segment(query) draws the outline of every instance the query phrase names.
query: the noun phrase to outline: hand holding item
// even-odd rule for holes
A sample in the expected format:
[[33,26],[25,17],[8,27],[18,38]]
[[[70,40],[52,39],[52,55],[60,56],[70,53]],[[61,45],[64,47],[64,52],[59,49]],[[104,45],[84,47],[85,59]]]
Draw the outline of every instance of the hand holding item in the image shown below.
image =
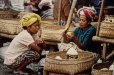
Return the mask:
[[73,37],[74,36],[72,32],[67,32],[66,35],[68,39],[69,37],[69,39]]
[[38,38],[40,39],[36,40],[37,47],[38,46],[42,48],[46,47],[45,46],[45,43],[43,39],[42,38]]
[[44,40],[42,38],[38,38],[40,39],[36,40],[36,43],[37,45],[44,44]]

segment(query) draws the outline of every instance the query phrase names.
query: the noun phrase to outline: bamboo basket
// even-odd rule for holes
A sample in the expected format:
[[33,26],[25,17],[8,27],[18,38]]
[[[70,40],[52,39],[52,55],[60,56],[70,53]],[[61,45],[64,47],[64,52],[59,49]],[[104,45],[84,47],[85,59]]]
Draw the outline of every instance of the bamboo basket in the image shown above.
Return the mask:
[[0,18],[3,19],[10,19],[14,17],[12,12],[10,11],[2,11],[4,10],[0,11]]
[[[63,26],[57,25],[57,21],[53,20],[45,20],[47,21],[42,21],[42,35],[41,35],[44,40],[47,41],[57,42],[61,42],[62,38],[62,34],[65,28],[65,26]],[[74,31],[75,27],[71,26],[69,29],[69,31],[72,31],[70,32]]]
[[[52,73],[50,71],[49,75],[70,75],[68,74],[64,74]],[[74,74],[77,75],[89,75],[87,74],[81,73],[79,74]]]
[[8,20],[0,19],[0,33],[2,33],[10,35],[16,35],[22,30],[22,26],[20,25],[18,20],[12,19],[13,20]]
[[64,27],[56,25],[46,25],[48,26],[45,25],[43,26],[42,27],[42,33],[41,37],[46,41],[49,41],[60,42],[62,38],[62,33],[64,29]]
[[[76,59],[66,59],[66,51],[62,51],[60,52],[56,52],[50,53],[46,56],[44,70],[51,72],[58,73],[62,74],[60,73],[68,74],[73,74],[77,73],[90,69],[94,63],[94,60],[95,56],[94,58],[93,53],[85,51],[79,52],[78,58]],[[56,56],[59,56],[63,59],[55,59]]]
[[112,38],[113,40],[114,36],[114,23],[110,23],[104,22],[102,23],[101,24],[100,30],[99,33],[100,38],[101,37]]
[[92,71],[92,75],[113,75],[113,70],[100,70],[103,68],[110,68],[108,67],[112,64],[108,62],[104,62],[106,63],[98,63],[94,65],[93,64]]
[[114,15],[106,15],[105,18],[104,22],[102,22],[100,27],[99,36],[108,38],[112,38],[113,40],[114,36]]
[[60,30],[42,30],[42,34],[41,37],[46,41],[59,42],[60,42],[62,38],[62,34],[63,30],[62,29]]

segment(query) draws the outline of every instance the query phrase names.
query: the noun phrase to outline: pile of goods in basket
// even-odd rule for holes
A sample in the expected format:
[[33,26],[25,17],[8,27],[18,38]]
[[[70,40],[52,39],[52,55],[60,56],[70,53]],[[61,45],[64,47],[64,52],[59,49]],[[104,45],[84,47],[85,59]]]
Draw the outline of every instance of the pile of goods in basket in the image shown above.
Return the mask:
[[114,75],[114,63],[112,63],[108,61],[109,62],[100,63],[94,64],[92,68],[92,75]]
[[[76,49],[75,45],[71,45],[71,43],[67,44],[63,44],[67,46],[68,45],[67,49],[63,49],[62,51],[65,50],[66,51],[67,50],[66,55],[66,59],[77,59],[78,57],[78,51]],[[63,59],[59,56],[56,56],[55,59]]]

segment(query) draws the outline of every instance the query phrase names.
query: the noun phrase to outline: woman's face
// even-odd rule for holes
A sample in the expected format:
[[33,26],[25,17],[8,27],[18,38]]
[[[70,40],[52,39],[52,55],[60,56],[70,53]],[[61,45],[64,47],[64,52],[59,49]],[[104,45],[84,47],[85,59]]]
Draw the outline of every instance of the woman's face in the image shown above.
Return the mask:
[[89,26],[90,22],[88,21],[87,20],[85,16],[80,16],[80,28],[87,28]]
[[32,23],[34,24],[30,26],[26,29],[28,30],[30,34],[36,34],[38,32],[39,28],[39,23],[38,22],[34,22],[36,23]]

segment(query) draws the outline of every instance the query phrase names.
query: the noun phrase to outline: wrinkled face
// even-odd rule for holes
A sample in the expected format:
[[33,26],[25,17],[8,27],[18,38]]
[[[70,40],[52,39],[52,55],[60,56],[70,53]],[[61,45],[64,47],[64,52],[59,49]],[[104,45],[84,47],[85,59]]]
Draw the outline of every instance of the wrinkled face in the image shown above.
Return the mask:
[[90,22],[86,20],[88,19],[84,16],[80,16],[80,28],[85,28],[89,26]]
[[40,23],[36,22],[34,23],[32,24],[34,25],[29,26],[27,29],[30,34],[36,34],[38,32],[39,28],[39,24]]

